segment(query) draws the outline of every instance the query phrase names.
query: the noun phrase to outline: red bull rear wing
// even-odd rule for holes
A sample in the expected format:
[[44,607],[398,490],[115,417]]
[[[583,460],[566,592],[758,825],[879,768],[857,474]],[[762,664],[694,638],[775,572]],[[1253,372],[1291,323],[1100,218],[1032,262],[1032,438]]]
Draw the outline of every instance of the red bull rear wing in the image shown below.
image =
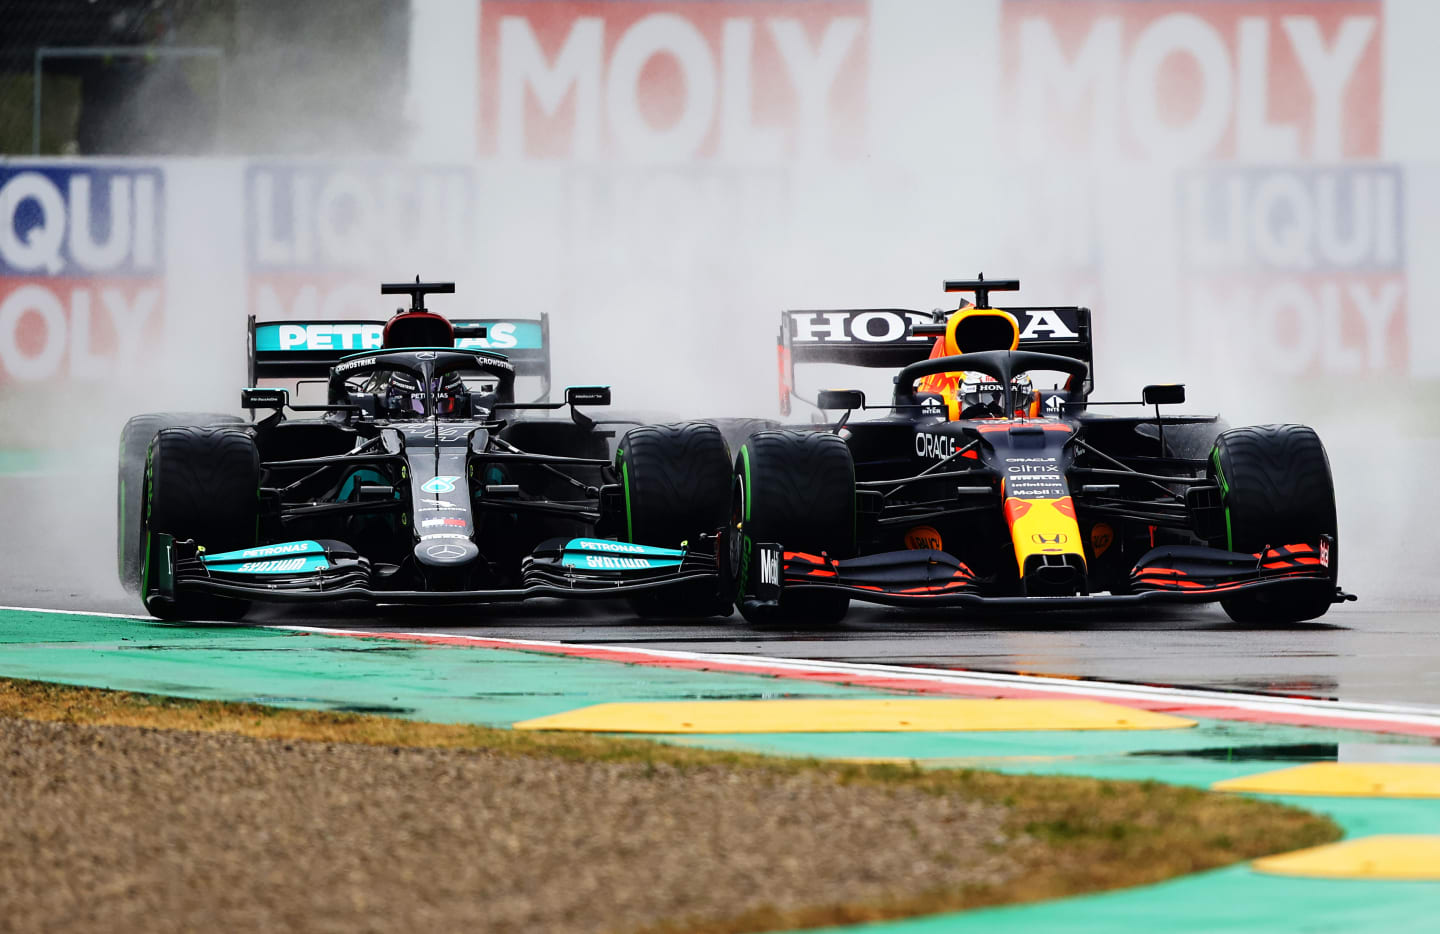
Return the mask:
[[[378,350],[382,347],[384,322],[365,320],[309,320],[257,321],[253,315],[248,317],[248,386],[259,386],[262,380],[291,380],[324,378],[344,356],[367,350]],[[551,365],[548,314],[542,313],[539,318],[497,318],[452,320],[455,348],[488,350],[500,353],[516,366],[516,376],[538,377],[542,388],[537,401],[548,401],[551,384]]]
[[[795,366],[806,363],[837,363],[864,367],[898,369],[929,357],[935,337],[942,333],[947,311],[926,312],[893,308],[826,310],[783,310],[777,345],[779,369],[781,413],[789,415],[795,388]],[[1086,392],[1093,381],[1093,353],[1090,309],[1077,306],[1019,306],[999,308],[1015,316],[1020,327],[1019,349],[1060,355],[1084,361],[1092,369]]]

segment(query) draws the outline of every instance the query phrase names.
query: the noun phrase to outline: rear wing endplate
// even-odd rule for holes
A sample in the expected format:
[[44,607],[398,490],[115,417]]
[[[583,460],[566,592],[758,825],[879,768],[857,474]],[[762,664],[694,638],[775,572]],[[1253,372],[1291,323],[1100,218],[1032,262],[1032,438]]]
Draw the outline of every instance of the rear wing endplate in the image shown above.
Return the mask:
[[[250,386],[260,386],[262,380],[296,380],[328,377],[330,370],[346,355],[382,348],[384,322],[365,320],[315,320],[259,321],[251,314],[247,319],[247,372]],[[542,313],[538,319],[506,318],[452,320],[455,348],[491,350],[502,354],[516,366],[516,376],[538,376],[542,387],[537,402],[548,402],[551,385],[551,363],[548,313]]]
[[[795,388],[795,366],[804,363],[836,363],[866,367],[897,369],[929,357],[936,337],[914,331],[930,331],[943,323],[950,312],[927,313],[912,309],[787,310],[782,313],[777,345],[779,370],[781,414],[789,416]],[[1061,355],[1084,361],[1092,370],[1083,390],[1087,395],[1093,383],[1093,352],[1090,309],[1077,306],[1019,306],[999,308],[1014,315],[1020,327],[1020,349]]]

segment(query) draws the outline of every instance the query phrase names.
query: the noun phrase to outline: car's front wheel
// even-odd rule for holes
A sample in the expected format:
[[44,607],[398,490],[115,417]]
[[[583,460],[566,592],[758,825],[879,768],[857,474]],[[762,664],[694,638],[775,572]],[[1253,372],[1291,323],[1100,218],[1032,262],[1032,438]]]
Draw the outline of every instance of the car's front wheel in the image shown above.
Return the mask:
[[1303,425],[1267,425],[1229,429],[1218,436],[1211,454],[1210,470],[1220,487],[1226,522],[1225,538],[1219,544],[1231,551],[1257,553],[1266,548],[1301,543],[1315,544],[1328,536],[1329,580],[1297,583],[1297,586],[1229,597],[1221,605],[1234,621],[1246,623],[1280,623],[1310,620],[1323,615],[1332,604],[1339,563],[1337,513],[1333,481],[1325,448],[1314,430]]
[[741,448],[735,464],[732,500],[731,557],[740,612],[751,623],[821,626],[837,624],[848,612],[849,598],[845,594],[813,590],[782,590],[778,605],[765,605],[746,597],[752,593],[757,545],[768,543],[778,544],[786,552],[801,552],[835,559],[852,557],[855,549],[855,476],[852,456],[843,438],[827,432],[773,430],[754,433]]
[[[149,564],[154,532],[167,534],[178,540],[193,540],[212,554],[242,549],[256,545],[258,520],[259,456],[253,437],[248,431],[225,427],[177,427],[160,430],[150,444],[145,476],[144,509],[144,562]],[[142,596],[151,613],[165,619],[239,619],[248,609],[247,601],[178,591],[173,601],[153,600],[148,587],[142,583]]]
[[[728,447],[720,430],[711,424],[698,423],[641,426],[628,431],[617,448],[616,467],[621,479],[625,503],[624,532],[631,543],[676,549],[704,534],[713,534],[725,527],[729,510],[730,473]],[[729,597],[710,581],[637,595],[628,601],[636,614],[648,618],[699,618],[730,615],[733,608]]]
[[243,424],[243,419],[235,415],[200,413],[149,413],[135,416],[128,420],[121,433],[117,469],[117,559],[120,582],[126,590],[136,594],[140,589],[142,539],[141,526],[146,460],[151,441],[159,430],[187,425],[204,426]]

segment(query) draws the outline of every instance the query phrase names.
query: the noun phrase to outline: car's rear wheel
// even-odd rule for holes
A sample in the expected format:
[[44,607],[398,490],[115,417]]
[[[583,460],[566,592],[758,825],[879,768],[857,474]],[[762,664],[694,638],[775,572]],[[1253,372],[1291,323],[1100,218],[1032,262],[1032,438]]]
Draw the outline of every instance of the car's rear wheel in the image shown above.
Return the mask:
[[[159,430],[150,444],[146,472],[144,503],[145,560],[149,560],[152,533],[165,533],[179,540],[192,540],[212,553],[236,550],[256,545],[258,520],[259,455],[253,438],[247,431],[224,427],[176,427]],[[152,601],[142,582],[146,606],[154,615],[169,619],[237,619],[245,614],[249,602],[237,599],[177,591],[173,601]]]
[[[574,538],[590,534],[593,524],[580,516],[490,509],[483,512],[483,535],[488,542],[487,557],[504,567],[516,568],[540,543],[553,538]],[[519,484],[525,499],[587,507],[593,504],[593,490],[604,484],[603,466],[559,466],[521,463],[501,466],[492,462],[475,461],[475,470],[485,484]],[[497,439],[525,453],[607,461],[610,457],[609,440],[593,428],[566,419],[518,419],[501,431]]]
[[[729,451],[724,438],[717,426],[704,423],[637,427],[627,432],[617,448],[616,468],[621,477],[625,504],[624,535],[632,543],[676,549],[704,534],[714,534],[725,526],[729,515],[730,477]],[[629,602],[635,613],[646,618],[698,618],[729,615],[734,607],[724,589],[709,581],[632,596]]]
[[1299,425],[1268,425],[1232,429],[1219,434],[1211,455],[1210,470],[1220,486],[1226,521],[1225,547],[1232,551],[1258,553],[1267,547],[1319,542],[1322,536],[1329,536],[1329,579],[1270,591],[1238,595],[1222,600],[1222,606],[1234,621],[1245,623],[1279,623],[1304,621],[1322,616],[1332,604],[1339,562],[1337,514],[1333,481],[1324,445],[1312,428]]
[[[1164,430],[1165,455],[1170,457],[1203,460],[1210,456],[1218,436],[1230,428],[1225,420],[1218,417],[1213,421],[1166,426]],[[1159,434],[1158,429],[1154,434],[1158,440]]]
[[139,592],[141,572],[140,565],[142,545],[141,520],[147,453],[152,440],[160,429],[189,425],[200,426],[243,424],[243,419],[233,415],[198,413],[151,413],[133,416],[123,428],[120,439],[117,475],[117,553],[119,578],[123,587],[131,593]]
[[781,427],[777,421],[771,419],[755,418],[721,418],[706,420],[718,428],[724,437],[730,451],[735,452],[752,436],[760,431],[777,429]]
[[776,542],[785,552],[802,552],[839,559],[853,556],[855,548],[855,480],[853,459],[846,442],[833,433],[773,430],[754,433],[741,448],[735,464],[732,500],[732,561],[741,614],[752,623],[821,626],[837,624],[848,612],[849,596],[832,592],[782,589],[778,605],[764,605],[745,598],[753,591],[750,579],[756,545]]

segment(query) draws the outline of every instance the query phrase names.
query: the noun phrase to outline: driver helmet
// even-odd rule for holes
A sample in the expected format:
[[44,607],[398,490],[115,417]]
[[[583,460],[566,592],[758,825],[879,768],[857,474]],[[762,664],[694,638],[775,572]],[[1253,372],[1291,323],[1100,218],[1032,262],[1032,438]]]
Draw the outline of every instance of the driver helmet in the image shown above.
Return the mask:
[[1006,414],[1003,388],[1000,382],[985,374],[974,372],[965,373],[959,388],[960,402],[958,408],[963,417],[1024,417],[1032,414],[1033,386],[1030,375],[1022,373],[1012,378],[1011,382],[1015,412]]
[[[1022,417],[1035,415],[1033,385],[1028,374],[1019,374],[1012,379],[1014,412],[1005,412],[1003,386],[989,375],[974,371],[937,373],[922,378],[917,388],[921,392],[941,397],[927,410],[939,414],[942,403],[948,419]],[[947,317],[944,335],[936,338],[930,355],[932,359],[972,352],[996,350],[1017,350],[1019,343],[1019,327],[1017,319],[1010,313],[1000,309],[963,305]]]
[[[413,418],[426,416],[425,393],[419,378],[401,371],[394,371],[385,388],[384,408],[390,418]],[[470,393],[459,373],[452,372],[431,380],[431,387],[436,400],[434,414],[441,417],[466,416],[470,414]]]
[[471,395],[463,379],[458,372],[450,372],[435,380],[434,392],[436,401],[435,414],[442,417],[465,417],[471,415]]

